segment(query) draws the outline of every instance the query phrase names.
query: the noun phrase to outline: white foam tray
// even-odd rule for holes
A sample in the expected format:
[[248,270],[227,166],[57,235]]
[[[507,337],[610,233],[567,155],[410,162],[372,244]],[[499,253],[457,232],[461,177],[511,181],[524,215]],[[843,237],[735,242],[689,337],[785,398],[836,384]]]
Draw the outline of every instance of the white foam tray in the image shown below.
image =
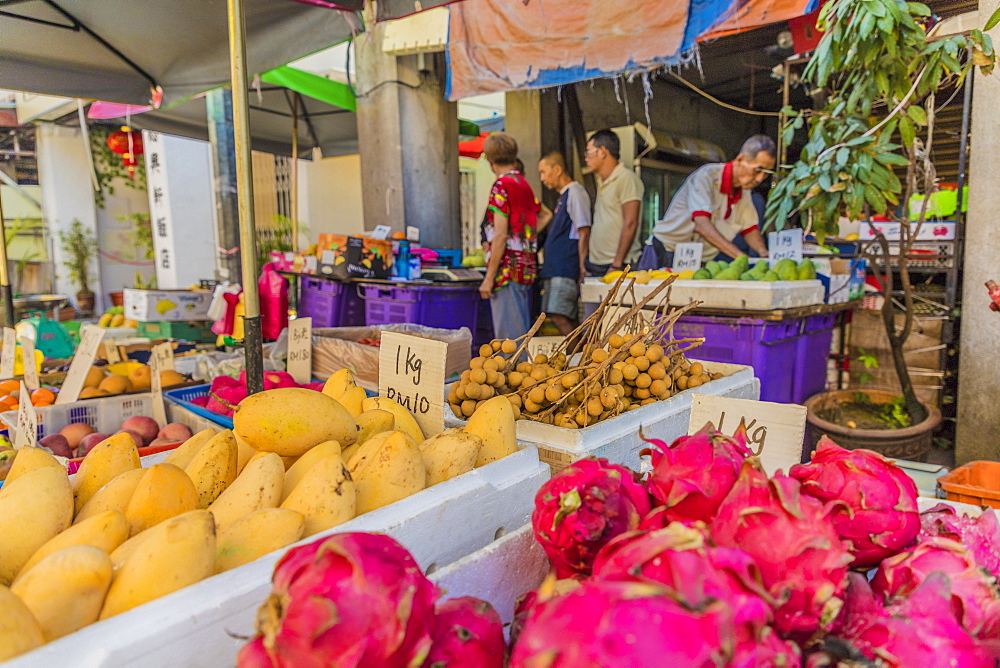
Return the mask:
[[[162,666],[213,667],[235,665],[236,654],[246,641],[234,636],[251,636],[257,609],[270,593],[273,567],[289,548],[283,548],[249,564],[215,576],[104,621],[96,623],[6,663],[10,668],[66,666],[81,668],[104,666]],[[298,543],[305,544],[335,533],[353,531],[386,533],[400,541],[426,571],[434,571],[490,544],[496,538],[529,522],[536,491],[549,476],[549,467],[539,462],[536,449],[529,444],[518,453],[430,488]],[[492,576],[501,579],[497,571]]]
[[[641,426],[644,436],[669,442],[688,433],[692,391],[683,391],[668,399],[655,402],[583,429],[569,429],[527,420],[518,420],[517,425],[517,440],[537,444],[540,459],[558,470],[575,461],[591,456],[603,457],[611,462],[625,465],[638,471],[640,467],[640,451],[649,446],[639,438],[638,432]],[[708,371],[724,373],[723,377],[696,388],[697,393],[744,399],[757,400],[760,395],[760,383],[749,366],[709,362],[702,362]],[[466,424],[451,413],[451,409],[445,406],[446,426],[457,427]]]
[[[683,306],[695,301],[703,302],[702,306],[709,308],[760,310],[787,309],[824,303],[824,288],[819,280],[761,282],[757,281],[722,280],[688,280],[675,280],[669,288],[669,305]],[[602,283],[599,278],[587,278],[581,287],[581,300],[586,303],[600,303],[614,285]],[[652,280],[647,284],[634,286],[636,299],[641,300],[661,284],[662,280]]]

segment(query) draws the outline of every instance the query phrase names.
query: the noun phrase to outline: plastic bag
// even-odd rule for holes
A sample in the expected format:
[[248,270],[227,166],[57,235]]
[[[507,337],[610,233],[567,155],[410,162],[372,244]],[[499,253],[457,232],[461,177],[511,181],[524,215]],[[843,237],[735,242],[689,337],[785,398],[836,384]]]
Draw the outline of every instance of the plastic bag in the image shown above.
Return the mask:
[[268,263],[263,266],[261,275],[258,281],[258,288],[260,304],[262,335],[264,339],[269,340],[277,339],[284,328],[288,327],[288,280],[277,272],[273,263]]

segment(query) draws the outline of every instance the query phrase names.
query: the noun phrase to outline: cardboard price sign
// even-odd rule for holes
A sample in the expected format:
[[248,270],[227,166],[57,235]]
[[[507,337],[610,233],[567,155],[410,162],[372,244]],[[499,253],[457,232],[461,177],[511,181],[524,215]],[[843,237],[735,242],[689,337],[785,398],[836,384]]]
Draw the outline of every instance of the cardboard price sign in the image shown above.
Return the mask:
[[103,343],[104,355],[109,364],[115,364],[123,361],[120,351],[115,340],[110,340]]
[[561,336],[535,336],[530,339],[527,346],[527,352],[532,360],[538,355],[543,354],[549,357],[555,350],[564,341],[565,337]]
[[20,341],[22,356],[22,362],[24,373],[24,382],[30,392],[39,389],[40,385],[37,366],[35,360],[35,349],[34,340],[24,336]]
[[167,424],[166,414],[162,389],[161,371],[163,370],[160,356],[154,353],[150,357],[151,369],[152,418],[160,425],[163,426]]
[[673,272],[678,273],[684,271],[698,271],[701,267],[703,252],[703,243],[699,242],[687,242],[685,243],[679,243],[675,246],[673,265],[671,268]]
[[3,333],[3,348],[0,354],[0,378],[5,379],[10,379],[14,377],[16,353],[16,334],[14,329],[5,327]]
[[396,401],[413,414],[426,437],[430,437],[444,430],[443,410],[447,343],[398,333],[386,332],[382,334],[379,358],[379,395]]
[[803,231],[798,227],[768,234],[768,263],[772,268],[780,261],[784,259],[791,259],[797,263],[803,259]]
[[287,371],[298,384],[308,384],[312,378],[311,370],[312,366],[312,321],[310,317],[294,319],[290,321],[288,327]]
[[16,449],[26,446],[36,446],[37,442],[37,415],[31,401],[29,392],[26,387],[23,381],[20,384],[20,399],[17,419],[15,439],[12,446]]
[[173,345],[169,342],[165,342],[152,347],[150,361],[155,357],[159,364],[160,371],[175,370],[175,366],[173,349]]
[[88,326],[81,330],[81,340],[74,355],[72,363],[55,402],[56,406],[77,401],[88,373],[93,363],[104,336],[106,329],[95,326]]
[[743,424],[746,428],[749,448],[758,455],[766,472],[771,475],[781,468],[786,474],[791,466],[801,462],[807,409],[803,406],[713,396],[695,393],[692,397],[692,404],[688,433],[693,434],[710,422],[721,432],[731,435]]

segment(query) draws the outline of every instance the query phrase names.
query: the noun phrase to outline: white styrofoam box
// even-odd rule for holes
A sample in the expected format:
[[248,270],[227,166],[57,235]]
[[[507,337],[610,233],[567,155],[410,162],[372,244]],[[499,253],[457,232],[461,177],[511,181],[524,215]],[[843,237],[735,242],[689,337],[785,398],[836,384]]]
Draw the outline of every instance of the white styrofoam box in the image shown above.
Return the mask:
[[191,321],[208,319],[208,311],[214,293],[183,290],[141,290],[126,288],[124,292],[124,300],[125,318],[140,322],[161,321]]
[[937,505],[944,504],[955,508],[959,513],[972,517],[978,517],[984,512],[992,511],[1000,517],[1000,509],[996,509],[968,504],[942,499],[919,496],[917,500],[918,504],[918,510],[921,512],[927,511]]
[[[926,221],[917,229],[915,224],[911,223],[911,234],[915,232],[917,241],[947,241],[955,239],[956,231],[956,223],[952,221]],[[898,221],[889,221],[885,222],[873,221],[870,225],[880,231],[890,241],[899,241],[902,235],[901,230],[902,223]],[[871,240],[875,238],[875,234],[872,228],[866,223],[861,223],[858,228],[859,240]]]
[[[57,432],[69,424],[76,422],[87,422],[99,433],[113,433],[119,430],[122,423],[131,416],[151,416],[152,396],[149,392],[90,399],[59,405],[36,407],[38,418],[38,439]],[[0,413],[0,418],[13,437],[17,421],[17,410]]]
[[[668,288],[670,305],[683,306],[695,301],[703,302],[703,307],[757,310],[787,309],[823,303],[824,289],[819,280],[761,282],[757,281],[679,279]],[[581,287],[581,300],[586,303],[600,303],[612,288],[612,284],[603,284],[599,278],[587,278]],[[661,283],[657,280],[652,280],[646,285],[634,285],[635,299],[640,301]],[[655,306],[659,296],[650,301],[650,306]]]
[[528,524],[479,550],[430,575],[430,579],[443,590],[443,599],[465,596],[472,596],[488,602],[497,610],[504,624],[511,622],[517,598],[540,585],[550,569],[549,561],[542,548],[533,537],[532,526]]
[[[270,593],[273,567],[289,548],[282,548],[249,564],[212,577],[111,618],[86,627],[4,664],[10,668],[71,665],[77,668],[136,665],[155,666],[215,667],[234,665],[237,653],[246,641],[239,637],[252,636],[256,611]],[[400,501],[361,516],[295,544],[306,544],[339,532],[378,532],[388,534],[402,543],[427,572],[452,563],[492,542],[495,538],[529,522],[536,491],[549,476],[549,468],[539,462],[536,449],[530,446],[495,462],[429,488]]]
[[[648,446],[637,435],[641,426],[645,436],[670,442],[688,433],[692,391],[682,391],[670,398],[652,403],[582,429],[570,429],[528,420],[517,420],[517,440],[537,444],[541,461],[550,464],[555,472],[575,461],[591,456],[603,457],[614,463],[625,465],[638,471],[640,467],[640,451]],[[751,367],[747,366],[702,361],[707,371],[723,373],[723,377],[696,388],[698,393],[727,397],[757,400],[760,394],[760,383]],[[466,422],[455,418],[450,409],[446,407],[446,427],[460,427]]]

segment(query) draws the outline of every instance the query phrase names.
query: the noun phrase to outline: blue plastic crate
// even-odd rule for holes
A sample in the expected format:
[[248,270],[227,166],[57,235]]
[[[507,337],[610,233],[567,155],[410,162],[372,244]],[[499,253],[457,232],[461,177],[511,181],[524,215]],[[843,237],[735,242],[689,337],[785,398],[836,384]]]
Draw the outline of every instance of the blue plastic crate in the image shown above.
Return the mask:
[[162,394],[167,400],[211,421],[227,429],[233,429],[233,419],[219,414],[191,402],[191,400],[200,397],[208,396],[211,384],[205,384],[166,391]]

